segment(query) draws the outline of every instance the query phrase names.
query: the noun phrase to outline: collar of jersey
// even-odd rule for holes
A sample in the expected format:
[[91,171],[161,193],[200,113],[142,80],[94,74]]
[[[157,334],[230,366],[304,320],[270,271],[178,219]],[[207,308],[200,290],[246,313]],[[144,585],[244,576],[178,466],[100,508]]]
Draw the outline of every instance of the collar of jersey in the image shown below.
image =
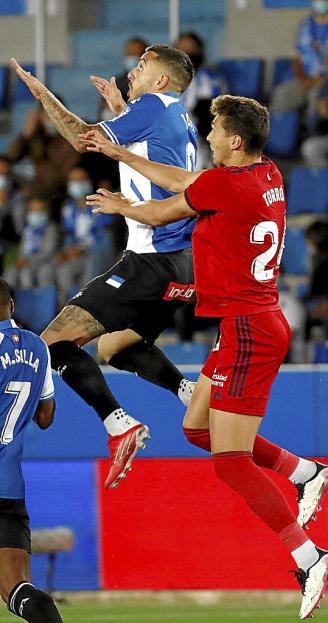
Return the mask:
[[8,320],[0,321],[0,330],[6,329],[9,328],[18,328],[14,320],[10,319]]

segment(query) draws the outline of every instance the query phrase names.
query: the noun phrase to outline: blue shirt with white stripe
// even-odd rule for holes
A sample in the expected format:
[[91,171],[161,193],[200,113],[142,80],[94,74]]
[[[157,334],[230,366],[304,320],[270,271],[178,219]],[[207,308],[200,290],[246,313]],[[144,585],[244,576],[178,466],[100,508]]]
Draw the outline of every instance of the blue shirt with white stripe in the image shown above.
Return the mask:
[[40,337],[29,331],[19,329],[12,319],[0,322],[0,465],[0,498],[25,499],[25,489],[21,466],[23,451],[24,432],[34,415],[40,400],[48,400],[54,397],[54,389],[51,372],[50,357],[47,346]]
[[[197,131],[178,95],[174,93],[147,93],[128,103],[127,108],[117,117],[108,121],[104,121],[99,124],[114,143],[127,146],[131,152],[156,162],[172,165],[195,171],[197,147]],[[168,252],[177,251],[191,246],[191,235],[196,220],[188,218],[174,223],[159,227],[153,227],[138,223],[130,219],[126,219],[129,230],[127,249],[140,253]],[[150,199],[164,199],[174,194],[156,185],[124,163],[120,163],[121,191],[126,197],[135,201],[146,201]]]

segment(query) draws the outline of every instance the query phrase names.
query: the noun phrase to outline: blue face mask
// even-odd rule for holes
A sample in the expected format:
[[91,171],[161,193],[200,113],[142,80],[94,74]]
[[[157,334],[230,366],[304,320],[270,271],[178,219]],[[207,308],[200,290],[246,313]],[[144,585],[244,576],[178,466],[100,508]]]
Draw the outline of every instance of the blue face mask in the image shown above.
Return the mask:
[[312,10],[318,15],[325,15],[327,12],[328,14],[328,1],[326,0],[314,0],[312,3]]
[[49,222],[49,218],[47,214],[46,213],[38,212],[30,212],[32,213],[28,213],[26,218],[27,220],[27,224],[32,227],[37,228],[45,225]]
[[92,192],[92,186],[90,182],[86,180],[76,180],[74,181],[70,181],[67,186],[68,192],[71,197],[75,199],[81,199]]
[[10,185],[9,178],[8,176],[0,174],[0,190],[8,190]]
[[137,66],[139,61],[139,57],[137,56],[126,56],[124,59],[124,67],[127,73],[128,72],[129,72]]

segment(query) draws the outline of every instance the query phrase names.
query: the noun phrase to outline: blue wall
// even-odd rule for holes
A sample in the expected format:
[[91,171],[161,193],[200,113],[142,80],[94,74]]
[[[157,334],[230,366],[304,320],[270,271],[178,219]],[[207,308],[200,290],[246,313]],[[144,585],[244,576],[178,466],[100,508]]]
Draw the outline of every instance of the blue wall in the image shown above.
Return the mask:
[[[32,529],[46,528],[64,526],[72,529],[75,536],[75,541],[71,552],[60,554],[56,557],[54,579],[55,590],[93,590],[99,588],[98,505],[96,479],[96,462],[87,461],[83,462],[73,461],[50,461],[44,462],[34,461],[25,463],[23,467],[26,484],[26,502],[30,516]],[[33,581],[41,588],[46,588],[46,574],[47,558],[43,555],[33,555],[31,565]]]
[[[271,440],[298,454],[305,456],[328,456],[328,366],[285,366],[274,384],[267,414],[263,421],[261,432]],[[90,459],[108,456],[104,427],[95,413],[56,375],[55,382],[57,407],[54,425],[47,431],[40,431],[33,423],[26,434],[25,457],[31,459]],[[181,424],[185,409],[173,394],[144,381],[131,374],[125,373],[106,373],[106,379],[113,392],[127,411],[150,426],[152,438],[142,456],[147,457],[187,457],[204,456],[204,453],[186,442],[181,431]],[[185,375],[196,380],[197,372],[190,373],[186,371]]]

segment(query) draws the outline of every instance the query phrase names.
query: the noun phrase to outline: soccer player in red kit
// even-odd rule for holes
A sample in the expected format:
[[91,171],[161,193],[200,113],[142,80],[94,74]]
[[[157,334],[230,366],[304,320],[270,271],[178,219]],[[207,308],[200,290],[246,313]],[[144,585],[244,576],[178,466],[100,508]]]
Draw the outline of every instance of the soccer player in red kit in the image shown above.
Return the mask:
[[215,169],[193,173],[143,160],[133,155],[125,156],[120,148],[108,145],[94,132],[85,136],[90,148],[123,160],[156,183],[162,183],[170,190],[181,193],[165,200],[152,200],[137,206],[121,196],[101,189],[86,200],[98,212],[117,213],[155,227],[197,214],[198,219],[193,236],[193,247],[197,301],[196,315],[218,317],[221,336],[203,368],[184,421],[184,433],[192,443],[211,450],[217,476],[241,495],[253,511],[275,532],[291,553],[298,567],[297,575],[303,594],[299,618],[309,617],[318,605],[324,589],[328,570],[328,552],[317,547],[307,536],[302,527],[306,522],[300,515],[298,522],[286,499],[276,485],[261,468],[266,467],[279,471],[302,485],[301,498],[307,485],[319,479],[323,481],[318,497],[322,497],[327,479],[327,468],[317,463],[301,459],[267,441],[257,434],[267,403],[271,387],[289,347],[290,329],[279,307],[276,281],[284,245],[285,225],[285,201],[282,177],[275,164],[261,154],[269,129],[268,110],[256,101],[247,98],[225,95],[214,99],[211,108],[214,118],[208,139],[213,155]]

